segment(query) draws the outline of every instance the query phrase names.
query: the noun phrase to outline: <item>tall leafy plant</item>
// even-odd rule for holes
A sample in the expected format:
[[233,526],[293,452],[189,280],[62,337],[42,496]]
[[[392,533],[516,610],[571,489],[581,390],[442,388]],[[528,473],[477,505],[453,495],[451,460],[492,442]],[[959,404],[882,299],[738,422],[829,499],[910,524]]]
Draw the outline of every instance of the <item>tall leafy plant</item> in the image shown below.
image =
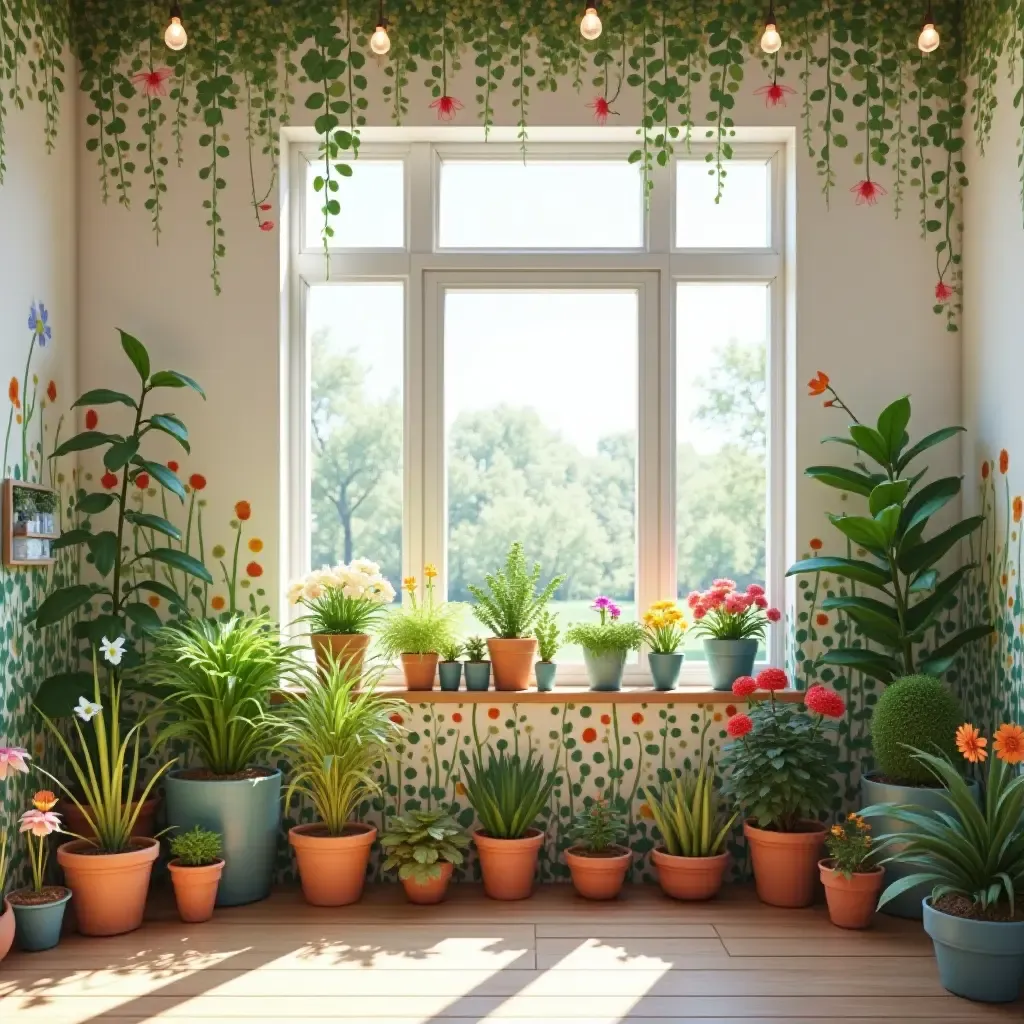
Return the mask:
[[475,617],[499,639],[515,639],[529,637],[546,606],[565,579],[564,575],[556,576],[538,592],[541,570],[540,562],[534,562],[532,571],[528,571],[523,546],[518,540],[509,549],[504,568],[485,575],[488,591],[472,584],[468,588],[479,603],[473,608]]
[[850,582],[848,591],[824,600],[823,609],[846,613],[870,644],[830,649],[821,658],[822,663],[856,669],[884,682],[915,673],[938,675],[950,668],[959,649],[990,634],[991,625],[982,624],[959,630],[937,642],[939,618],[950,606],[963,578],[978,566],[972,562],[943,574],[939,563],[982,525],[982,515],[964,518],[937,532],[929,530],[932,518],[961,493],[961,479],[952,475],[924,483],[927,467],[918,467],[924,453],[964,431],[960,425],[938,429],[911,445],[908,430],[911,417],[910,397],[901,397],[882,410],[874,428],[858,420],[832,387],[827,376],[821,373],[811,383],[811,394],[831,394],[825,405],[843,410],[852,420],[847,436],[828,436],[823,441],[843,445],[858,453],[852,468],[826,464],[807,468],[805,474],[829,487],[866,499],[866,514],[828,516],[858,557],[817,556],[796,562],[786,575],[828,573]]

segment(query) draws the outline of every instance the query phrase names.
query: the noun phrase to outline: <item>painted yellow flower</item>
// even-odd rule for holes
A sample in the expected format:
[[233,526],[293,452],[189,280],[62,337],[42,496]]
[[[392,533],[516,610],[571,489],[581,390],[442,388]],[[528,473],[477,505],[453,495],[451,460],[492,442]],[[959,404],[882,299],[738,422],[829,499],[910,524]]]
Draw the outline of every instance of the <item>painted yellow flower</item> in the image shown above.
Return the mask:
[[412,594],[416,590],[417,581],[415,576],[403,577],[403,589]]
[[428,580],[433,579],[438,575],[438,571],[436,567],[433,563],[428,563],[424,568],[424,575]]
[[993,738],[993,749],[997,758],[1009,764],[1015,765],[1024,760],[1024,729],[1020,725],[1007,723],[1000,726],[996,731]]

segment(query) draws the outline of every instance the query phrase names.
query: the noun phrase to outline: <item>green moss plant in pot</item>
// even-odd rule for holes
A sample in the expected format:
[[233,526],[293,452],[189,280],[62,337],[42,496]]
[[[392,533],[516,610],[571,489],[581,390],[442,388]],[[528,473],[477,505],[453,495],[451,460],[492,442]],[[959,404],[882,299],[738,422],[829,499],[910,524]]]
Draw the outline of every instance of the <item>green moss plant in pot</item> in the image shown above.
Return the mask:
[[654,689],[660,691],[675,690],[685,656],[679,650],[685,635],[687,624],[675,601],[663,600],[654,603],[643,617],[645,640],[649,648],[648,662],[654,682]]
[[298,657],[299,647],[287,645],[266,618],[235,615],[222,622],[202,620],[166,627],[157,633],[149,666],[150,678],[161,694],[166,721],[157,742],[185,742],[196,752],[198,765],[169,773],[165,786],[168,825],[181,834],[197,826],[222,836],[225,864],[217,894],[217,906],[235,906],[268,897],[274,870],[281,815],[281,771],[265,763],[277,735],[277,722],[269,713],[272,698],[284,684],[307,680]]
[[382,869],[386,871],[396,869],[410,903],[427,905],[441,902],[444,898],[454,868],[464,863],[464,850],[469,846],[469,837],[446,809],[418,810],[393,818],[388,830],[381,840],[381,845],[386,854]]
[[438,672],[441,691],[454,692],[460,689],[463,665],[460,659],[464,653],[464,647],[461,641],[453,639],[440,645],[439,650],[440,660],[438,666]]
[[590,607],[599,614],[599,623],[575,624],[566,631],[565,642],[582,646],[591,691],[616,691],[621,689],[623,673],[628,652],[639,650],[645,638],[644,628],[637,622],[620,622],[621,609],[607,596],[598,596]]
[[576,892],[586,899],[599,900],[615,899],[620,893],[632,860],[632,852],[617,842],[627,834],[627,820],[620,806],[608,799],[590,799],[573,823],[570,833],[572,844],[566,851],[565,856]]
[[376,827],[353,819],[361,804],[379,792],[377,767],[398,737],[400,700],[383,696],[376,689],[382,670],[376,669],[362,676],[350,661],[329,661],[320,685],[310,681],[304,693],[290,693],[279,717],[277,747],[290,765],[291,775],[285,798],[286,807],[298,796],[312,805],[315,821],[290,828],[287,838],[294,850],[304,898],[316,906],[342,906],[358,901],[362,893],[370,851],[377,834]]
[[830,920],[838,927],[857,930],[868,928],[873,920],[886,869],[877,863],[877,850],[873,843],[871,826],[862,816],[851,812],[840,822],[832,826],[826,838],[827,858],[819,862],[820,877],[824,886]]
[[170,843],[172,858],[168,863],[178,911],[182,921],[189,923],[200,923],[209,920],[213,915],[217,893],[225,862],[221,856],[223,845],[220,834],[197,827],[172,838]]
[[539,851],[544,841],[544,833],[534,825],[541,812],[546,806],[557,777],[557,771],[546,772],[541,756],[530,747],[525,758],[515,751],[488,749],[486,761],[480,748],[474,751],[472,760],[462,753],[462,776],[468,799],[481,825],[473,834],[478,854],[485,892],[490,898],[500,900],[519,900],[531,896]]
[[534,630],[539,658],[534,667],[537,689],[541,692],[549,692],[554,690],[557,667],[553,659],[560,646],[560,634],[557,616],[546,610],[540,616]]
[[467,641],[465,647],[466,661],[464,667],[467,691],[487,691],[490,685],[491,669],[491,664],[486,657],[487,646],[485,640],[480,637],[470,637]]
[[[912,753],[940,785],[945,810],[936,816],[923,815],[910,808],[867,808],[862,812],[866,818],[878,812],[887,820],[895,816],[907,829],[877,838],[887,867],[896,862],[913,870],[887,885],[879,906],[922,884],[930,888],[923,902],[924,927],[933,942],[941,983],[954,994],[982,1002],[1012,1002],[1020,996],[1024,979],[1024,780],[1018,769],[1024,758],[1024,729],[1018,724],[1003,724],[993,735],[992,754],[984,782],[985,796],[981,806],[950,756],[917,749]],[[957,734],[957,744],[965,760],[981,768],[987,756],[987,741],[972,725],[963,725]]]
[[520,691],[528,689],[537,646],[533,631],[542,612],[564,581],[564,576],[556,576],[540,589],[541,565],[536,562],[529,571],[522,544],[516,541],[510,548],[503,568],[485,575],[487,590],[471,584],[468,588],[478,602],[473,609],[475,617],[494,635],[486,641],[494,669],[495,690]]
[[[729,719],[725,728],[730,738],[721,760],[725,791],[745,812],[744,834],[750,850],[757,893],[762,902],[779,907],[804,907],[812,903],[826,828],[816,818],[828,807],[838,788],[833,775],[837,760],[837,744],[825,721],[842,717],[846,708],[841,695],[818,684],[807,691],[803,706],[777,701],[774,694],[789,687],[785,672],[774,667],[763,670],[755,680],[745,677],[735,683],[733,692],[749,701],[749,713],[738,713]],[[757,690],[768,691],[767,699],[754,697]]]
[[6,885],[8,862],[8,835],[6,827],[0,827],[0,963],[6,957],[14,941],[15,933],[15,921],[13,909],[6,895]]

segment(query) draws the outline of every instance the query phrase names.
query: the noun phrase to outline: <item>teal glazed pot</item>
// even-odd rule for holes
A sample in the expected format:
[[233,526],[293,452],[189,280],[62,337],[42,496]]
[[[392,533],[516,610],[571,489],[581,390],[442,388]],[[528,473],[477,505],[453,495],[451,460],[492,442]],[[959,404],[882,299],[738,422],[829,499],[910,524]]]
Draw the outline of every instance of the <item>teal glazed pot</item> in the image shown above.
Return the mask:
[[[892,804],[912,807],[922,813],[946,812],[952,813],[949,803],[943,798],[943,788],[906,786],[874,780],[869,774],[861,777],[861,791],[862,807],[870,807],[879,804]],[[904,918],[921,920],[923,900],[930,895],[932,885],[924,883],[901,894],[883,906],[880,912]],[[869,815],[873,835],[878,836],[909,831],[912,826],[882,813]],[[888,861],[886,865],[886,887],[902,878],[918,872],[919,868],[903,864],[898,861]],[[977,782],[968,781],[976,801],[981,797]],[[887,856],[897,852],[901,847],[893,846],[887,852]]]
[[440,662],[438,666],[438,671],[440,683],[440,689],[443,691],[458,691],[461,683],[462,667],[462,662]]
[[685,655],[681,653],[666,654],[650,652],[647,656],[656,691],[673,691],[676,687]]
[[703,644],[712,681],[712,688],[716,691],[730,691],[735,680],[741,677],[752,675],[757,651],[758,643],[757,639],[722,639],[704,638]]
[[173,834],[181,834],[196,826],[222,834],[224,868],[217,896],[217,906],[235,906],[264,899],[269,895],[275,867],[276,853],[281,825],[281,770],[276,770],[268,775],[244,779],[185,779],[182,771],[171,771],[165,780],[167,822],[175,830]]
[[621,689],[622,680],[626,657],[626,651],[613,651],[601,654],[595,654],[584,648],[583,653],[590,685],[590,691],[617,691]]
[[466,662],[464,667],[466,680],[466,690],[471,691],[488,691],[490,684],[490,676],[491,666],[490,662]]
[[64,895],[59,899],[45,904],[29,905],[15,903],[11,904],[14,912],[16,941],[19,948],[24,951],[31,952],[48,950],[54,948],[60,940],[65,908],[72,895],[71,889],[63,888]]
[[538,691],[543,692],[550,692],[554,690],[557,665],[552,662],[548,662],[540,661],[535,664],[535,673]]
[[1024,922],[993,922],[959,918],[934,909],[926,898],[922,903],[924,929],[932,939],[941,983],[949,991],[958,996],[985,1003],[1004,1003],[1016,1001],[1024,983]]

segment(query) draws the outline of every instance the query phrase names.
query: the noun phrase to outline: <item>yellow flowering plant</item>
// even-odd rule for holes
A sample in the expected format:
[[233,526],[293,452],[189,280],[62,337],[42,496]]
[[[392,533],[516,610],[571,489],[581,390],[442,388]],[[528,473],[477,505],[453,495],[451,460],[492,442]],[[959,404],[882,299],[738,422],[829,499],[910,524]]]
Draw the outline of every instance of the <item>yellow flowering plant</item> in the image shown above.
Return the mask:
[[424,567],[425,585],[425,598],[421,603],[416,596],[418,582],[414,576],[404,577],[403,588],[407,595],[407,603],[389,614],[380,631],[378,640],[382,654],[390,660],[401,654],[427,654],[438,653],[456,640],[462,607],[459,603],[439,601],[435,598],[435,580],[438,574],[435,566],[429,564]]
[[833,869],[848,880],[855,874],[871,872],[876,868],[871,827],[863,816],[851,812],[843,821],[832,826],[825,841]]
[[675,654],[682,643],[688,624],[675,601],[664,600],[653,603],[643,617],[644,635],[652,653],[659,654]]

